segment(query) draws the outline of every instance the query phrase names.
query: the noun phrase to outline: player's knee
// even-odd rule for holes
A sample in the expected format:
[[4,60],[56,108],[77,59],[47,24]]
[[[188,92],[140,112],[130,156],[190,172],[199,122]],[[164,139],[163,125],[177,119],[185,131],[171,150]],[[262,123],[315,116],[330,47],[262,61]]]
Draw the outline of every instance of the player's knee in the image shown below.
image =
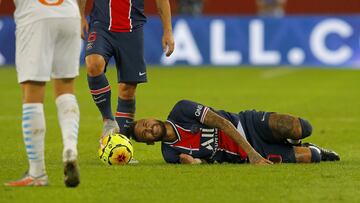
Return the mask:
[[308,121],[301,118],[299,118],[300,123],[302,131],[302,138],[305,138],[311,135],[312,133],[312,127],[310,123]]
[[321,160],[321,155],[319,150],[314,148],[310,147],[311,155],[311,162],[314,163],[319,163]]
[[119,83],[119,97],[122,99],[127,100],[134,99],[135,97],[135,95],[137,84],[127,83]]
[[103,58],[95,57],[91,56],[87,56],[85,62],[86,60],[86,67],[88,75],[93,76],[91,77],[97,76],[103,73],[105,68],[106,63],[105,62]]
[[96,63],[87,63],[86,68],[87,66],[87,73],[88,75],[93,77],[101,75],[104,71],[104,67],[103,69],[100,64]]

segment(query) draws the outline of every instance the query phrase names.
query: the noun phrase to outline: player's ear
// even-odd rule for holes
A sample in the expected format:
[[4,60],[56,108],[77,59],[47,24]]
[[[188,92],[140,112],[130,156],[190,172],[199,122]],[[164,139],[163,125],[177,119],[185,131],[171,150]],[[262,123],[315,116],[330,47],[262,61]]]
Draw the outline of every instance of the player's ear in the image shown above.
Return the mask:
[[149,145],[154,145],[154,142],[152,141],[147,141],[146,144]]

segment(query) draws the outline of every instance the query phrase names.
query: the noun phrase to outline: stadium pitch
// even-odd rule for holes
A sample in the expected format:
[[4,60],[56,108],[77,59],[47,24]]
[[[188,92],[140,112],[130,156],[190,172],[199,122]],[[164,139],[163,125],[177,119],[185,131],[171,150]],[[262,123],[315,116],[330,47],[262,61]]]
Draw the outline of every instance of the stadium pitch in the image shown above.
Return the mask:
[[[360,202],[360,93],[359,70],[292,68],[241,68],[191,67],[164,68],[150,67],[148,71],[149,83],[140,85],[137,92],[137,111],[136,118],[151,117],[165,119],[172,106],[180,99],[188,99],[197,101],[215,108],[236,112],[248,109],[266,110],[294,114],[308,119],[314,127],[313,135],[306,140],[337,151],[341,157],[341,162],[313,164],[284,164],[268,166],[238,165],[227,164],[199,165],[194,166],[165,164],[161,156],[159,144],[149,146],[133,142],[135,156],[141,163],[137,165],[109,166],[102,164],[97,155],[98,139],[101,133],[101,117],[92,101],[87,85],[85,69],[82,69],[76,88],[81,114],[79,141],[79,156],[81,172],[81,182],[78,188],[66,188],[63,183],[62,148],[62,143],[52,91],[49,82],[45,104],[46,126],[46,165],[50,183],[49,187],[35,188],[11,188],[0,185],[0,202],[141,202]],[[0,68],[1,101],[0,128],[1,135],[0,176],[1,183],[18,178],[27,170],[27,160],[21,130],[21,98],[20,89],[16,81],[16,72],[14,67]],[[107,74],[113,88],[116,87],[115,69],[110,68]],[[114,110],[117,97],[112,97]]]

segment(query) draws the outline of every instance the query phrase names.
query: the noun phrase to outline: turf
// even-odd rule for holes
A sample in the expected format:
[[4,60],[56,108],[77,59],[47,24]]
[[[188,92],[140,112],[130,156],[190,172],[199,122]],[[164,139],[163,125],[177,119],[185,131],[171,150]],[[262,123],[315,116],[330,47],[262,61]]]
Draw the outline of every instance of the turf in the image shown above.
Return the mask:
[[[50,186],[41,188],[10,188],[0,185],[0,202],[179,202],[360,202],[360,93],[359,70],[297,68],[216,68],[210,67],[188,68],[184,67],[170,68],[150,67],[148,73],[149,83],[139,86],[137,93],[137,118],[154,117],[165,119],[169,111],[176,101],[182,99],[191,99],[216,108],[236,112],[247,109],[253,109],[291,113],[309,119],[314,126],[314,135],[306,140],[335,150],[341,155],[342,161],[334,163],[306,164],[285,164],[269,166],[238,165],[224,164],[189,166],[165,164],[161,157],[159,144],[152,146],[135,143],[135,156],[141,163],[137,165],[117,166],[110,167],[102,164],[97,157],[98,138],[101,132],[101,119],[88,91],[85,72],[82,68],[80,77],[77,81],[77,92],[81,113],[79,148],[81,172],[81,185],[74,189],[65,188],[63,181],[61,156],[62,152],[62,142],[57,120],[56,109],[50,83],[46,96],[45,106],[47,131],[46,138],[46,165],[50,180]],[[27,168],[27,161],[21,133],[21,98],[20,89],[16,82],[16,73],[14,68],[0,68],[1,101],[0,128],[1,137],[0,178],[1,183],[20,177]],[[108,75],[113,87],[116,87],[115,69],[109,69]],[[112,99],[115,110],[116,97]]]

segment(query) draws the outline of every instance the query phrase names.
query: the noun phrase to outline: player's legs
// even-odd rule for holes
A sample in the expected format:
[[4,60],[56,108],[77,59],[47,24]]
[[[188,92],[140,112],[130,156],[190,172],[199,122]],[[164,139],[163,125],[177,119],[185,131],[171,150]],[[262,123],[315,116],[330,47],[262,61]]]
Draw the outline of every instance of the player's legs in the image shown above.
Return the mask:
[[278,140],[287,140],[295,144],[298,140],[298,144],[300,140],[307,137],[311,135],[312,131],[312,127],[310,123],[307,121],[301,118],[290,115],[284,114],[274,113],[270,113],[268,123],[274,137]]
[[[69,79],[53,79],[54,89],[54,93],[56,98],[56,102],[58,114],[58,118],[60,126],[62,132],[64,148],[63,151],[63,161],[69,161],[76,160],[77,156],[78,128],[79,130],[79,118],[80,116],[78,104],[76,98],[74,94],[74,77]],[[70,155],[68,151],[72,152]]]
[[63,150],[63,161],[73,161],[77,159],[77,146],[79,126],[79,121],[80,117],[79,108],[76,98],[74,94],[74,78],[68,79],[53,79],[54,87],[54,93],[56,98],[55,102],[57,107],[58,115],[59,122],[63,138],[64,149]]
[[[57,106],[58,118],[60,126],[62,132],[63,142],[64,147],[63,150],[63,161],[72,161],[77,159],[77,144],[78,140],[79,118],[80,116],[78,104],[76,98],[74,94],[74,78],[69,79],[53,79],[54,88],[54,92],[56,99],[55,101]],[[71,154],[68,154],[69,152],[70,150]]]
[[29,170],[22,179],[6,184],[12,186],[27,186],[34,185],[38,186],[47,185],[47,177],[45,168],[44,151],[45,125],[45,119],[43,105],[45,90],[45,82],[50,80],[51,64],[53,58],[54,44],[54,37],[51,28],[46,20],[42,20],[16,29],[16,65],[18,81],[21,86],[23,98],[22,123],[22,131],[28,159],[29,163]]
[[45,87],[46,83],[45,82],[35,81],[25,81],[27,82],[23,82],[19,85],[21,86],[23,103],[43,103],[45,94]]
[[[105,59],[101,55],[97,54],[91,54],[86,57],[86,64],[88,76],[87,75],[88,84],[94,102],[98,108],[101,113],[103,120],[103,127],[102,138],[108,134],[114,131],[118,131],[118,126],[116,122],[112,113],[111,102],[111,88],[109,83],[104,73],[106,65]],[[101,139],[100,142],[101,144]]]
[[321,161],[321,155],[319,151],[313,148],[305,147],[299,147],[295,146],[293,147],[296,163],[317,163]]
[[57,29],[57,35],[54,55],[52,76],[54,87],[54,92],[56,99],[55,101],[57,106],[58,118],[62,134],[63,142],[63,157],[65,181],[66,186],[73,187],[77,186],[80,181],[79,174],[79,170],[77,162],[77,144],[78,140],[79,118],[80,116],[78,104],[74,92],[74,84],[75,78],[79,73],[79,62],[81,42],[80,37],[80,20],[75,18],[76,19],[64,19],[58,20],[56,19],[52,20]]
[[29,175],[33,177],[38,177],[42,176],[46,173],[45,169],[44,148],[44,141],[46,128],[45,125],[45,117],[44,112],[43,103],[45,92],[45,82],[28,81],[21,84],[23,95],[23,102],[22,123],[22,127],[26,150],[28,156],[29,164]]
[[281,144],[267,143],[260,139],[261,140],[257,140],[257,145],[262,149],[259,149],[259,147],[256,148],[257,152],[259,150],[264,157],[274,162],[275,163],[317,163],[321,161],[321,156],[320,151],[314,148],[307,147],[289,146],[291,145]]
[[43,103],[45,91],[45,82],[28,81],[21,83],[21,85],[23,96],[22,124],[22,128],[24,141],[27,155],[29,163],[29,169],[21,179],[14,181],[6,183],[7,186],[44,186],[48,184],[48,179],[46,173],[45,167],[44,150],[45,126],[45,120],[43,107]]
[[102,137],[114,131],[118,131],[118,127],[113,115],[111,107],[111,88],[107,79],[105,75],[106,66],[108,61],[113,54],[112,45],[110,44],[111,38],[110,34],[105,30],[101,27],[91,27],[87,41],[86,56],[85,60],[86,64],[88,85],[94,102],[98,108],[101,113],[104,122],[103,129]]
[[86,68],[88,76],[93,77],[99,76],[100,75],[104,73],[106,65],[106,62],[103,56],[99,54],[93,54],[86,56],[85,60],[86,64]]
[[250,111],[240,112],[239,116],[245,131],[246,138],[256,151],[260,153],[263,156],[275,162],[296,163],[314,163],[322,161],[336,161],[341,159],[336,152],[322,148],[310,143],[305,143],[298,146],[293,146],[285,143],[284,140],[289,138],[294,139],[301,139],[311,135],[312,129],[311,125],[306,120],[288,115],[269,112],[258,112],[254,110]]
[[117,49],[115,51],[115,59],[117,67],[118,75],[118,102],[116,116],[116,120],[120,128],[120,132],[128,137],[129,124],[133,122],[136,106],[136,99],[135,95],[138,82],[139,83],[145,82],[147,81],[145,61],[144,58],[143,32],[143,28],[139,28],[134,30],[130,33],[114,33],[113,36],[116,40]]
[[54,91],[55,95],[58,114],[58,118],[62,134],[63,142],[63,160],[64,166],[65,184],[70,187],[74,187],[78,185],[80,181],[80,176],[79,169],[77,161],[77,146],[78,140],[79,120],[80,116],[78,104],[76,98],[74,94],[74,79],[73,78],[69,79],[53,79],[54,87]]
[[118,124],[120,128],[120,133],[125,135],[128,136],[129,134],[129,129],[130,125],[134,120],[134,116],[136,107],[135,100],[135,95],[136,91],[137,83],[119,83],[118,86],[118,96],[119,94],[118,100],[117,111],[115,116]]
[[[137,83],[124,83],[120,82],[118,85],[118,100],[117,111],[115,115],[116,121],[118,125],[120,128],[120,133],[128,137],[130,136],[130,132],[131,128],[130,127],[134,120],[135,110],[136,106],[135,101],[135,95],[136,91]],[[140,163],[134,158],[131,159],[129,163],[131,164],[135,164]]]
[[[245,131],[246,137],[247,139],[254,149],[264,157],[274,162],[295,163],[303,163],[320,162],[320,156],[319,151],[306,147],[300,147],[288,145],[283,142],[286,138],[295,138],[297,139],[302,138],[302,128],[299,119],[286,115],[268,112],[258,112],[254,110],[250,111],[240,112],[239,116]],[[278,123],[274,124],[274,121],[278,121]]]
[[340,157],[335,151],[323,148],[319,146],[312,143],[304,143],[300,146],[306,147],[317,150],[320,154],[321,157],[321,161],[339,161],[340,159]]
[[111,88],[109,83],[106,77],[104,72],[106,64],[105,60],[102,55],[95,54],[91,54],[86,57],[87,79],[91,94],[94,101],[102,115],[103,120],[114,120],[111,108]]

